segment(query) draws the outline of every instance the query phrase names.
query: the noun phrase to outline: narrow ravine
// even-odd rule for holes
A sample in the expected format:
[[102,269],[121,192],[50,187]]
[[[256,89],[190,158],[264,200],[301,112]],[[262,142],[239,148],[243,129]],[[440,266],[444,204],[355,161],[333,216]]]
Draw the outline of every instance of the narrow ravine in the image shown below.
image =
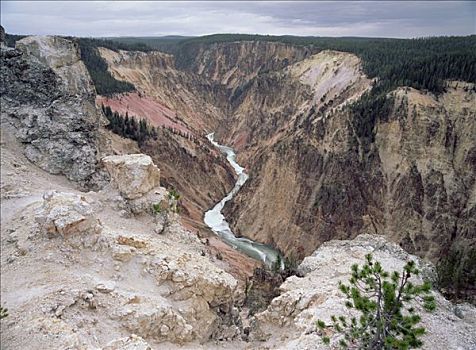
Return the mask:
[[211,209],[206,212],[204,217],[204,221],[211,229],[215,233],[225,242],[237,250],[253,258],[261,261],[270,266],[275,262],[280,252],[267,245],[253,241],[249,239],[236,237],[231,230],[227,221],[221,212],[226,202],[232,199],[246,181],[248,177],[243,168],[236,161],[236,154],[232,148],[218,144],[214,139],[214,133],[211,133],[206,136],[212,143],[216,147],[225,155],[228,161],[235,171],[238,176],[238,178],[233,189],[218,203]]

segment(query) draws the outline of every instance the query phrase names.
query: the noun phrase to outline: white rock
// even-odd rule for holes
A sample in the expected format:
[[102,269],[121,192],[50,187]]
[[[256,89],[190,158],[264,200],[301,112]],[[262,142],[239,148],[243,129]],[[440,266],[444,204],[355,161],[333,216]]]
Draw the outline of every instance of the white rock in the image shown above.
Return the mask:
[[43,199],[44,199],[42,207],[37,211],[35,219],[39,223],[41,228],[50,234],[58,234],[64,236],[75,234],[92,233],[99,233],[102,229],[100,221],[94,216],[94,212],[91,206],[83,196],[71,193],[64,193],[51,191],[44,194]]
[[[362,265],[365,261],[365,255],[371,253],[376,261],[380,262],[386,271],[401,271],[407,260],[413,260],[421,272],[419,276],[412,276],[412,283],[422,283],[422,277],[432,280],[435,276],[434,267],[421,259],[407,253],[397,245],[386,240],[383,236],[371,235],[360,235],[353,240],[333,241],[326,242],[302,262],[299,268],[304,277],[290,277],[280,287],[281,295],[275,298],[264,312],[256,315],[251,335],[252,339],[268,340],[284,331],[291,336],[276,347],[284,349],[326,349],[321,339],[316,333],[315,322],[320,319],[330,324],[332,315],[348,315],[348,311],[344,304],[345,298],[338,288],[339,281],[347,283],[350,277],[351,265],[356,264]],[[453,312],[454,306],[436,291],[433,291],[438,309],[432,314],[419,309],[422,320],[420,324],[428,331],[423,337],[423,349],[457,349],[461,347],[467,349],[476,348],[476,317],[476,309],[468,304],[464,306],[468,316],[463,319],[457,318]],[[331,337],[333,343],[338,337]]]
[[127,262],[131,260],[134,255],[134,253],[136,250],[136,248],[128,246],[122,245],[117,245],[112,247],[112,253],[113,259],[114,259],[121,262]]
[[105,281],[107,282],[99,283],[96,287],[96,289],[101,292],[104,293],[109,293],[115,290],[115,282],[113,281]]
[[130,335],[132,336],[114,340],[108,343],[102,350],[152,350],[152,349],[143,338],[134,334]]
[[103,163],[111,176],[112,181],[118,189],[122,196],[127,199],[135,199],[142,196],[154,188],[159,186],[160,182],[160,171],[154,164],[150,156],[142,154],[130,154],[128,155],[120,155],[108,156],[102,159]]

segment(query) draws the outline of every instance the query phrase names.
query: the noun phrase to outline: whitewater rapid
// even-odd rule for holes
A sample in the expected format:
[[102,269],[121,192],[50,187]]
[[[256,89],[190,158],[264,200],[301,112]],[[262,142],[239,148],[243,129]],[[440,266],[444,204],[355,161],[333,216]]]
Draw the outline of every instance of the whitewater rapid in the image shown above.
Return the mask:
[[246,181],[248,177],[243,168],[236,161],[236,154],[232,148],[218,144],[214,139],[214,133],[209,133],[207,137],[215,147],[225,154],[228,161],[235,171],[238,176],[238,178],[233,189],[218,203],[211,209],[205,213],[204,220],[205,224],[210,227],[212,231],[222,238],[227,244],[251,257],[261,261],[270,267],[275,261],[280,253],[271,247],[261,243],[256,242],[246,238],[239,238],[235,236],[231,230],[227,221],[221,212],[226,202],[232,199]]

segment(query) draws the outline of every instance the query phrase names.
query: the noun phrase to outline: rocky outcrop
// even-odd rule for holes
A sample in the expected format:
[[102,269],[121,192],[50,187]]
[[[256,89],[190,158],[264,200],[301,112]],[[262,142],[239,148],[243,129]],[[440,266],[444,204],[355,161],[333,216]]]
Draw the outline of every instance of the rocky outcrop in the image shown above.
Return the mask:
[[112,181],[119,191],[122,196],[127,199],[135,199],[142,196],[154,188],[160,186],[160,171],[152,161],[151,157],[143,154],[132,154],[128,155],[122,155],[108,156],[102,159],[102,161],[110,175]]
[[[331,316],[347,315],[348,310],[344,305],[345,297],[338,289],[339,281],[347,284],[351,274],[351,265],[364,263],[366,254],[371,253],[376,261],[380,261],[385,271],[400,271],[408,260],[414,260],[421,272],[419,277],[412,276],[412,281],[420,284],[424,280],[435,280],[435,271],[433,266],[414,256],[407,253],[397,245],[388,241],[383,236],[363,234],[351,241],[339,241],[335,240],[325,243],[310,256],[305,258],[299,267],[303,277],[290,276],[280,287],[281,295],[273,300],[266,311],[256,315],[252,323],[251,336],[271,344],[276,348],[289,349],[327,349],[318,334],[316,323],[318,318],[331,325]],[[465,310],[462,318],[456,315],[455,306],[443,298],[437,291],[431,292],[436,299],[437,307],[436,312],[430,313],[418,309],[422,319],[421,324],[427,331],[423,338],[423,349],[470,349],[476,347],[476,309],[466,304],[461,305],[458,309]],[[331,343],[337,343],[339,337],[330,331]],[[286,337],[281,336],[285,331]]]
[[43,199],[43,204],[36,215],[36,220],[40,225],[41,229],[45,231],[50,235],[60,235],[64,237],[73,235],[95,233],[100,233],[101,229],[101,225],[99,221],[94,215],[93,207],[87,202],[85,198],[79,195],[71,193],[63,193],[51,191],[44,194]]
[[[164,187],[160,187],[160,171],[149,156],[142,154],[129,154],[123,155],[107,156],[101,160],[109,174],[112,182],[102,190],[110,203],[119,211],[122,216],[138,215],[146,213],[153,214],[154,212],[153,206],[158,205],[161,209],[165,209],[168,205],[167,196],[167,192]],[[162,225],[162,231],[166,225]]]
[[88,98],[90,103],[95,96],[95,89],[91,82],[91,79],[84,64],[80,59],[78,44],[72,41],[55,36],[30,36],[16,42],[16,49],[20,51],[33,62],[37,62],[41,65],[51,68],[58,77],[62,87],[63,93],[67,94],[71,96],[78,95]]
[[[237,281],[216,264],[214,256],[205,253],[205,246],[193,232],[186,230],[178,220],[171,220],[166,231],[159,235],[155,233],[155,218],[146,211],[139,216],[124,217],[111,198],[121,196],[112,185],[99,192],[77,193],[70,184],[37,169],[35,191],[41,191],[53,185],[63,188],[62,192],[49,190],[42,197],[33,192],[20,199],[2,199],[1,247],[2,305],[8,307],[10,315],[6,321],[2,320],[2,346],[14,348],[41,348],[62,349],[67,348],[144,349],[166,347],[181,347],[198,348],[212,337],[232,338],[240,335],[239,323],[231,322],[236,291]],[[129,201],[145,200],[150,207],[149,194],[159,194],[162,199],[168,194],[163,187],[154,187],[140,197]],[[133,168],[121,167],[122,172],[140,174],[142,179],[157,175],[159,170],[151,163],[151,169],[135,173]],[[9,157],[1,163],[17,161]],[[112,179],[122,179],[125,173]],[[29,292],[23,291],[27,283]],[[24,337],[26,331],[32,336]],[[4,205],[11,209],[5,212]]]
[[25,144],[25,154],[29,160],[52,174],[63,174],[71,180],[80,182],[84,186],[95,182],[93,177],[97,169],[97,155],[96,134],[101,121],[101,117],[95,106],[95,91],[86,68],[80,59],[77,45],[69,40],[57,37],[27,37],[17,42],[17,49],[1,49],[2,63],[1,69],[2,81],[1,89],[2,120],[13,124],[17,129],[17,136],[21,142]]

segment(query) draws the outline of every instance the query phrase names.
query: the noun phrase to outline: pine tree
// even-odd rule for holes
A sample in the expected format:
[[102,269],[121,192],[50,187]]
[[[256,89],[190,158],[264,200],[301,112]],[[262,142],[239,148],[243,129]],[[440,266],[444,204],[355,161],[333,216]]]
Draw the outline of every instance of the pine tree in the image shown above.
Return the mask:
[[328,326],[321,319],[316,322],[324,343],[329,344],[330,338],[321,333],[326,327],[331,327],[343,336],[339,343],[343,349],[354,348],[373,350],[384,349],[407,349],[420,347],[423,343],[419,338],[425,333],[425,329],[417,326],[421,318],[415,311],[414,307],[408,304],[418,296],[422,296],[423,306],[427,311],[433,311],[436,307],[434,299],[431,295],[431,285],[427,282],[420,285],[413,284],[410,280],[411,276],[420,274],[413,261],[406,262],[401,275],[396,271],[390,274],[384,270],[379,262],[374,262],[372,257],[369,253],[366,257],[366,263],[360,268],[356,263],[351,267],[352,274],[349,285],[339,283],[339,289],[346,297],[345,306],[360,313],[360,317],[353,317],[349,320],[343,316],[331,316],[332,325]]

